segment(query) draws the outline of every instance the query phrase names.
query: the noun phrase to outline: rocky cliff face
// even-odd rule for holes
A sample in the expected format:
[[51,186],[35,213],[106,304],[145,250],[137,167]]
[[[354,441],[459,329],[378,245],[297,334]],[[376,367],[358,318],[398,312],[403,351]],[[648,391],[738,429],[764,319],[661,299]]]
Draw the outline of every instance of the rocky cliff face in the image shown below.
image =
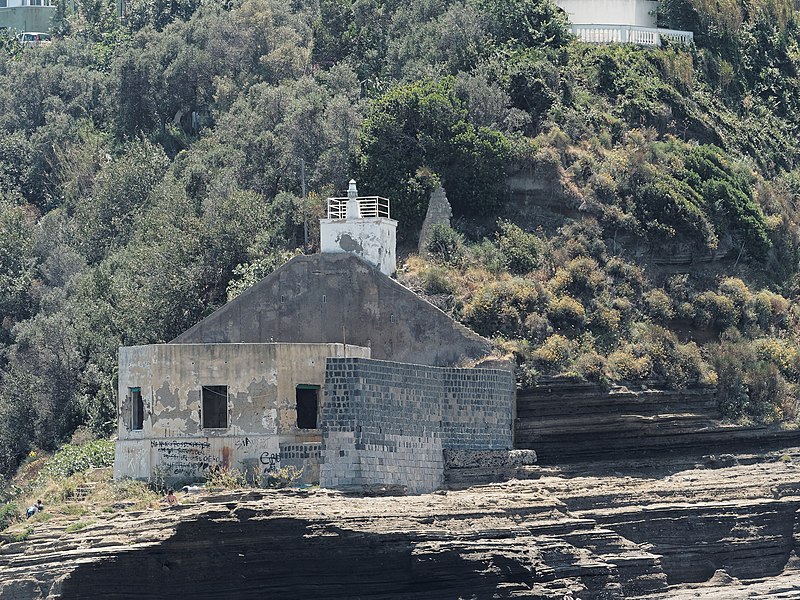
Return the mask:
[[283,598],[560,598],[570,588],[582,599],[720,597],[776,597],[800,597],[800,578],[796,563],[800,498],[800,453],[800,449],[775,454],[733,457],[688,467],[684,461],[618,462],[602,465],[576,464],[566,468],[538,468],[537,478],[408,497],[352,497],[328,491],[265,491],[210,495],[176,508],[134,514],[116,513],[78,532],[66,533],[64,523],[43,523],[26,542],[0,547],[0,597],[4,599],[251,598],[255,596]]
[[[412,598],[560,598],[570,589],[581,599],[664,598],[800,598],[800,570],[797,555],[800,539],[800,438],[797,431],[733,427],[719,423],[714,397],[707,389],[676,392],[616,389],[609,392],[587,384],[555,382],[518,395],[517,445],[536,449],[541,463],[532,465],[533,452],[516,451],[509,457],[446,455],[448,491],[409,497],[363,497],[327,491],[251,491],[184,498],[184,505],[158,511],[103,514],[81,532],[57,520],[39,524],[27,541],[0,546],[0,600],[59,599],[101,600],[155,598],[359,598],[377,600]],[[511,481],[478,485],[498,477],[513,477]]]
[[608,390],[596,384],[559,379],[544,379],[536,388],[520,391],[517,396],[517,416],[515,430],[515,447],[535,450],[540,464],[555,465],[585,461],[611,461],[634,457],[664,457],[717,455],[722,453],[763,452],[789,446],[800,446],[800,431],[763,426],[743,427],[721,423],[714,388],[701,388],[674,390],[653,389],[641,386],[633,390],[621,385]]

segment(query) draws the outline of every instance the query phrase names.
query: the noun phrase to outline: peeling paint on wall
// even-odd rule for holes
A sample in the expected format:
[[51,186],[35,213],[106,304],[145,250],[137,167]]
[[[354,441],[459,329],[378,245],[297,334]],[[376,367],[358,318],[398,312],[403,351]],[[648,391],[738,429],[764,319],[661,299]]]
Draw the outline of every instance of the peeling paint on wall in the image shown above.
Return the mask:
[[362,244],[357,241],[349,233],[342,232],[337,239],[338,245],[343,251],[348,252],[361,254],[364,250]]
[[[201,476],[214,466],[229,466],[242,469],[256,465],[263,452],[280,456],[280,444],[311,445],[308,455],[313,455],[321,440],[319,432],[297,429],[296,422],[295,389],[298,384],[324,385],[325,360],[329,356],[370,356],[368,348],[335,344],[161,344],[120,349],[118,438],[114,477],[150,478],[154,468],[163,468],[172,479],[188,479]],[[228,427],[224,429],[203,429],[201,388],[205,385],[225,385],[228,391]],[[143,398],[154,398],[146,403],[143,429],[131,431],[129,387],[140,387]],[[313,466],[300,450],[293,450],[294,462],[302,467],[308,465],[304,477],[318,477],[318,468]]]

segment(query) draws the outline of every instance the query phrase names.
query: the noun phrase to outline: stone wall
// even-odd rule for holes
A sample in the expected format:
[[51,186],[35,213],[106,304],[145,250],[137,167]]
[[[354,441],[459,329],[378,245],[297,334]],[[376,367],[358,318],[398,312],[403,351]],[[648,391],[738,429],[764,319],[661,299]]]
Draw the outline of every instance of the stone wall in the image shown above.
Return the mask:
[[324,408],[322,415],[323,443],[320,483],[323,487],[344,488],[368,488],[372,486],[403,486],[411,493],[423,493],[437,488],[443,483],[443,449],[509,449],[512,445],[512,412],[515,386],[512,372],[505,370],[441,368],[356,358],[332,358],[327,360]]

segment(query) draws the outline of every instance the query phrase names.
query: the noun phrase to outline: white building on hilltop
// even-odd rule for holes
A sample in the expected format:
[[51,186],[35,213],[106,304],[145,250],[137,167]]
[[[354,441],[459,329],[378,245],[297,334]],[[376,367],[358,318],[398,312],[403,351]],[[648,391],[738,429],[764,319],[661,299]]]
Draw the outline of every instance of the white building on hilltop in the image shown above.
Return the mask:
[[693,42],[693,32],[657,28],[656,12],[659,2],[652,0],[556,0],[556,4],[566,13],[572,24],[572,31],[581,41],[591,43],[630,43],[643,45],[660,46],[665,38],[674,43],[689,44]]
[[55,0],[0,0],[0,30],[5,30],[15,32],[19,34],[25,32],[48,32],[55,9]]

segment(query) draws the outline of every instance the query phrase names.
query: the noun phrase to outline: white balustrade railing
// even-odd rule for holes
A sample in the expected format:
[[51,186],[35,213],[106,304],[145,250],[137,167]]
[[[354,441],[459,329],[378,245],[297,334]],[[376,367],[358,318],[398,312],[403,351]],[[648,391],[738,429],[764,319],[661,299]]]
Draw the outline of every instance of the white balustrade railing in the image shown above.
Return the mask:
[[693,43],[693,32],[626,25],[598,24],[572,25],[572,33],[580,40],[587,43],[628,43],[652,46],[661,46],[664,38],[674,43],[689,44]]
[[[357,216],[354,218],[390,218],[389,201],[387,198],[373,196],[371,197],[360,197],[353,199],[357,207]],[[344,219],[348,217],[348,202],[350,199],[346,197],[328,198],[327,215],[329,219]]]

